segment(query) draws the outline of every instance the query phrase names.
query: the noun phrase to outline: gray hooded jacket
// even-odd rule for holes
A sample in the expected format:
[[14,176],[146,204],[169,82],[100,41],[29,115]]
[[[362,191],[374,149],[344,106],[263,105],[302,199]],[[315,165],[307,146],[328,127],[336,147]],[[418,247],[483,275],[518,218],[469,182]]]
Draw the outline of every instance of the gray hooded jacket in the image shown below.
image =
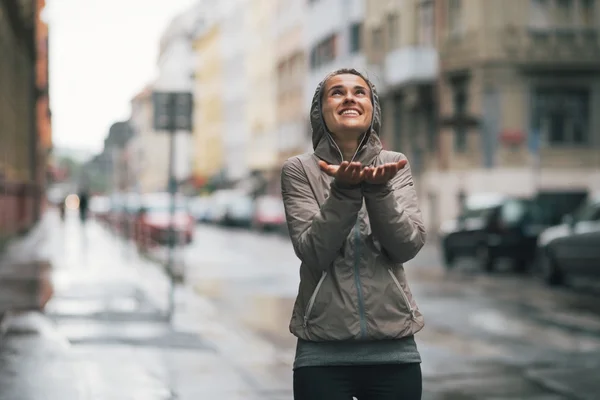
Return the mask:
[[[299,338],[310,341],[330,341],[395,339],[410,336],[422,329],[424,321],[406,281],[403,263],[413,258],[425,243],[426,234],[418,204],[410,168],[408,164],[387,184],[379,185],[363,184],[355,186],[343,185],[320,170],[318,161],[323,160],[331,164],[341,164],[342,156],[325,125],[321,111],[322,89],[326,79],[317,86],[313,99],[310,113],[314,153],[293,157],[284,162],[281,179],[282,191],[290,237],[296,254],[301,261],[299,293],[296,299],[290,324],[290,331]],[[371,129],[366,133],[354,158],[365,166],[375,166],[404,159],[403,154],[383,150],[378,135],[381,111],[377,93],[370,82],[373,105],[373,119]]]

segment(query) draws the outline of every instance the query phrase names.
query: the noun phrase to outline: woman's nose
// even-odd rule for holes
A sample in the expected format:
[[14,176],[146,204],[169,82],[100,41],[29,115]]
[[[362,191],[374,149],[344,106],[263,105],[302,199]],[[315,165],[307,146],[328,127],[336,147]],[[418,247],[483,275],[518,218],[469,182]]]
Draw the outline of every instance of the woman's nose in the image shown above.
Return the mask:
[[344,103],[351,102],[355,102],[355,99],[353,94],[351,93],[347,93],[344,99]]

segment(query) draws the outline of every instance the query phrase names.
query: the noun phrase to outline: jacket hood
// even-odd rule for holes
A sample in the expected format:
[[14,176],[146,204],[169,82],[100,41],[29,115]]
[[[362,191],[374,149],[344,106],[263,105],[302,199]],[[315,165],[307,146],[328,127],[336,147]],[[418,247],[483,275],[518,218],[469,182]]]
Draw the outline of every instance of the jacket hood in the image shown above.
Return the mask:
[[[339,150],[326,126],[322,113],[322,95],[325,84],[329,78],[338,74],[334,72],[326,76],[318,85],[316,89],[312,100],[310,112],[310,120],[312,132],[312,140],[314,152],[318,157],[331,164],[338,164],[343,161]],[[361,143],[353,161],[358,161],[365,165],[371,165],[373,161],[382,149],[381,143],[379,139],[379,133],[381,126],[381,109],[377,92],[375,86],[367,79],[363,77],[370,88],[373,107],[373,114],[371,124],[369,128],[362,138]]]

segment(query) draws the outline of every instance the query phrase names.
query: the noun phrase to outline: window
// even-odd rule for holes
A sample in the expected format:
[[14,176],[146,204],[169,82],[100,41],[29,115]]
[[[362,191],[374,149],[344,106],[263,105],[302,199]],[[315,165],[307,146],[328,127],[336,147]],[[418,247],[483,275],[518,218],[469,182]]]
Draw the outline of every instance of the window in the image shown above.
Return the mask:
[[456,121],[454,128],[455,137],[454,144],[455,150],[458,152],[465,152],[467,145],[467,128],[466,121],[468,112],[468,104],[467,81],[466,79],[455,80],[452,84],[453,88],[453,96],[454,114]]
[[585,221],[595,221],[600,220],[600,204],[592,202],[586,202],[574,212],[574,219],[576,222]]
[[461,0],[448,0],[448,28],[450,36],[457,36],[461,34],[463,29]]
[[360,23],[355,23],[351,25],[350,30],[350,51],[351,53],[355,53],[361,50],[361,44],[362,24]]
[[435,23],[434,16],[434,0],[421,0],[419,4],[419,44],[423,46],[434,46]]
[[532,129],[539,132],[546,143],[553,145],[582,145],[588,143],[589,139],[590,123],[589,109],[590,101],[589,91],[585,89],[539,88],[534,91],[532,98]]
[[579,11],[578,20],[579,25],[588,28],[592,28],[595,24],[595,17],[596,13],[595,4],[595,0],[580,0],[580,6],[578,10]]
[[529,204],[525,201],[517,200],[508,200],[502,207],[500,213],[500,220],[508,227],[514,227],[518,225],[526,216],[528,209]]
[[391,14],[387,16],[388,37],[389,41],[389,49],[393,49],[400,45],[400,28],[399,15],[395,14]]
[[567,27],[573,25],[574,19],[574,0],[556,0],[555,15],[555,20],[558,26],[563,27]]
[[336,35],[331,35],[319,43],[311,50],[310,57],[310,64],[313,69],[317,68],[321,66],[329,63],[335,60],[337,54],[336,43]]

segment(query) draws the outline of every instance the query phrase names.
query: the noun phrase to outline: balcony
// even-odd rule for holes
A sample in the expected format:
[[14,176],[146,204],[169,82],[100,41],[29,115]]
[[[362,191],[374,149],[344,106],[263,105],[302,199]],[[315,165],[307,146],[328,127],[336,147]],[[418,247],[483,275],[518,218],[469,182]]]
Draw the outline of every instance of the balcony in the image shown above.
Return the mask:
[[436,79],[438,68],[438,56],[436,50],[431,47],[423,47],[417,46],[415,47],[407,47],[398,49],[390,52],[386,55],[384,63],[384,80],[388,88],[391,88],[412,83],[430,82]]
[[527,68],[558,68],[565,67],[581,69],[600,69],[600,46],[599,33],[597,29],[544,29],[522,28],[508,30],[501,40],[506,57],[513,62]]

